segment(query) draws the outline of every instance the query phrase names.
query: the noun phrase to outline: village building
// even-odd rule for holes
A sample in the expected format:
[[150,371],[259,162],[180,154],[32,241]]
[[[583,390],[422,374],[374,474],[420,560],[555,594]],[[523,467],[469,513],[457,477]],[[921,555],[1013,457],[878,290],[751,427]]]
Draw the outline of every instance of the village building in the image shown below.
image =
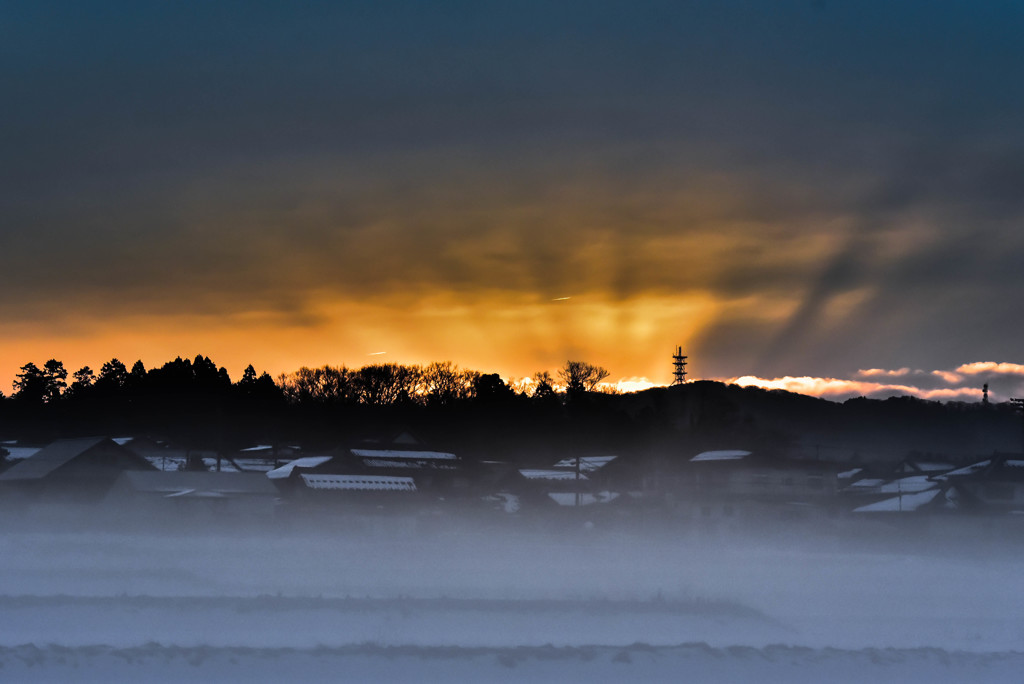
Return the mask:
[[284,501],[284,511],[318,509],[329,507],[360,511],[408,510],[424,504],[424,499],[414,477],[410,476],[408,468],[395,475],[395,466],[390,468],[369,466],[359,460],[336,455],[300,457],[266,473],[264,478],[276,487]]
[[104,503],[112,507],[129,509],[136,514],[155,514],[174,519],[205,517],[211,518],[256,519],[273,515],[279,492],[263,473],[192,471],[162,472],[158,471],[126,471],[121,473],[105,497]]
[[105,496],[122,472],[154,470],[149,462],[108,438],[94,437],[88,438],[58,440],[29,457],[21,460],[0,474],[0,497],[7,493],[29,498],[68,501],[96,501]]
[[715,450],[698,453],[665,477],[662,484],[665,503],[675,516],[696,521],[781,519],[836,515],[838,509],[836,498],[840,465],[823,461],[782,458],[774,455],[761,455],[745,450]]
[[1018,454],[1003,454],[997,453],[990,458],[962,468],[944,473],[938,479],[942,483],[956,488],[965,508],[992,513],[1024,515],[1024,457]]
[[299,457],[302,450],[297,446],[287,445],[283,446],[268,444],[259,444],[240,449],[229,456],[229,462],[235,469],[241,472],[260,472],[265,473]]
[[945,483],[944,475],[954,471],[956,466],[950,463],[907,457],[891,468],[859,468],[840,474],[840,495],[844,503],[844,509],[856,514],[922,513],[959,510],[963,504],[959,492]]
[[621,492],[615,490],[614,479],[606,476],[608,466],[619,458],[615,455],[580,456],[561,459],[548,468],[518,468],[518,478],[506,481],[506,485],[528,510],[533,509],[546,510],[552,507],[572,508],[607,504],[620,499]]

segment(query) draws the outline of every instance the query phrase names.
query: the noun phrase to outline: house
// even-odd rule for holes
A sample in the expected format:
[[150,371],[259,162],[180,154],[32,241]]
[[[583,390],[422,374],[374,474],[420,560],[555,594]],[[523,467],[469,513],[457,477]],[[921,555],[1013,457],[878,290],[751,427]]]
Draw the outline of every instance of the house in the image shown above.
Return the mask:
[[957,469],[943,468],[923,471],[934,473],[927,475],[912,475],[883,482],[873,487],[873,493],[880,495],[876,501],[856,507],[853,512],[858,514],[905,513],[937,513],[942,512],[1024,514],[1024,461],[1015,454],[996,454],[991,457]]
[[225,459],[237,470],[241,472],[259,472],[266,473],[286,463],[295,459],[300,455],[301,449],[297,446],[284,446],[261,444],[241,449]]
[[456,497],[469,494],[474,479],[470,466],[454,453],[424,448],[419,445],[406,445],[391,443],[380,447],[360,446],[342,450],[335,465],[337,471],[349,474],[374,475],[412,478],[415,482],[417,489],[427,495],[438,497]]
[[917,474],[891,478],[878,478],[866,477],[847,485],[841,490],[844,495],[855,496],[860,498],[867,497],[878,499],[893,495],[918,493],[936,489],[938,485],[937,475]]
[[0,472],[4,471],[23,459],[33,456],[40,451],[43,447],[33,446],[26,446],[14,440],[0,442]]
[[177,446],[165,441],[142,437],[126,439],[123,446],[134,453],[144,458],[157,470],[171,472],[182,470],[199,471],[216,469],[219,461],[223,470],[238,471],[229,462],[220,457],[216,451],[205,449],[197,449]]
[[105,503],[121,508],[130,506],[132,511],[177,516],[197,516],[247,518],[272,515],[279,492],[263,473],[246,473],[195,471],[126,471],[121,473],[105,498]]
[[90,438],[57,440],[35,454],[18,462],[0,474],[0,486],[9,491],[35,498],[81,501],[96,501],[104,496],[123,471],[144,471],[153,469],[146,459],[119,445],[109,438],[94,437]]
[[416,482],[408,473],[397,475],[389,474],[380,468],[370,468],[339,456],[309,456],[296,459],[264,474],[264,479],[282,494],[289,507],[301,509],[312,507],[339,506],[358,511],[393,510],[422,502]]
[[303,471],[313,471],[315,469],[331,462],[334,457],[330,456],[307,456],[292,460],[285,464],[266,473],[266,477],[277,484],[292,480]]
[[[942,486],[941,476],[955,468],[952,464],[907,457],[892,468],[859,468],[839,474],[840,492],[846,503],[846,508],[854,513],[919,512],[933,511],[938,509],[949,510],[956,506],[956,493],[949,493],[950,498],[945,497],[948,489]],[[943,496],[938,496],[941,489]]]
[[997,454],[993,457],[962,468],[944,473],[935,479],[941,483],[954,487],[958,492],[962,501],[962,507],[966,510],[972,509],[987,512],[1020,514],[1024,513],[1024,458],[1016,454]]
[[408,477],[373,475],[300,474],[300,478],[308,489],[330,491],[365,492],[417,492],[416,485],[412,478]]
[[919,475],[936,476],[954,470],[955,466],[949,463],[938,461],[926,461],[910,456],[899,462],[893,472],[899,475]]
[[900,493],[895,496],[882,499],[873,503],[857,507],[853,510],[853,514],[917,514],[929,512],[956,510],[960,508],[960,497],[957,489],[946,486],[941,486],[936,483],[931,489],[914,492]]
[[757,454],[751,451],[730,449],[701,452],[692,457],[665,480],[664,487],[666,504],[678,516],[698,520],[711,520],[727,518],[761,519],[766,517],[799,518],[820,514],[833,514],[837,509],[836,497],[839,468],[837,464],[814,460],[790,459],[768,454]]
[[620,498],[620,492],[610,490],[608,479],[602,475],[606,467],[617,459],[616,455],[581,456],[564,458],[547,468],[523,468],[518,470],[519,477],[515,487],[515,492],[527,506],[544,506],[575,507],[609,503]]

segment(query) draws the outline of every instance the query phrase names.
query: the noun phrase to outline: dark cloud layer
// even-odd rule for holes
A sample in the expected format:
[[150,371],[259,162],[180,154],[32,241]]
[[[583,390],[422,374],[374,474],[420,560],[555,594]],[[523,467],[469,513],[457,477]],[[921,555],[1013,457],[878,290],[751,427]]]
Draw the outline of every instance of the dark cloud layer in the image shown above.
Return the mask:
[[[589,296],[624,318],[643,300],[712,300],[713,315],[694,331],[681,326],[657,332],[669,347],[684,332],[708,375],[835,373],[866,367],[950,367],[977,358],[1016,359],[1019,353],[1024,166],[1024,51],[1019,40],[1024,14],[1018,3],[690,2],[539,2],[211,3],[189,7],[164,3],[32,3],[11,10],[0,28],[1,85],[9,105],[0,110],[0,314],[9,323],[58,326],[69,313],[114,321],[120,316],[261,313],[284,325],[314,328],[325,323],[323,301],[352,300],[412,311],[438,293],[485,308],[500,300]],[[565,336],[564,347],[587,351],[587,342]]]

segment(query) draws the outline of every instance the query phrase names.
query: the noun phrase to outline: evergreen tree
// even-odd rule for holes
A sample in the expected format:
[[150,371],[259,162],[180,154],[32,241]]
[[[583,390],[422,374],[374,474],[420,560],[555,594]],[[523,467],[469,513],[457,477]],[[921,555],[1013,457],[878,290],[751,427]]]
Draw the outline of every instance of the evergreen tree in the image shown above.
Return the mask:
[[66,381],[68,374],[62,362],[53,359],[49,359],[44,365],[43,371],[45,384],[45,402],[53,402],[60,398],[67,387]]
[[121,389],[126,385],[128,378],[128,371],[124,364],[116,358],[114,358],[102,365],[95,383],[96,387],[108,391],[115,391]]
[[30,404],[43,404],[47,395],[46,378],[44,372],[33,363],[29,362],[21,367],[13,384],[14,392],[13,397],[22,402]]
[[96,378],[95,374],[89,366],[84,366],[73,373],[74,380],[69,388],[69,394],[75,397],[80,396],[91,388],[95,382]]

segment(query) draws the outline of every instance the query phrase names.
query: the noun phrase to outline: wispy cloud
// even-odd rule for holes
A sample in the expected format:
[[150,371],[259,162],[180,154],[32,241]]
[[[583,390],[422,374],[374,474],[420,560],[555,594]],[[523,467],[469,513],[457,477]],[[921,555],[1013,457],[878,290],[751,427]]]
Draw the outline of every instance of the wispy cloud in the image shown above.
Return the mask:
[[902,377],[912,373],[909,368],[904,367],[904,368],[893,370],[880,369],[876,368],[859,370],[856,374],[859,377],[867,378],[882,377]]

